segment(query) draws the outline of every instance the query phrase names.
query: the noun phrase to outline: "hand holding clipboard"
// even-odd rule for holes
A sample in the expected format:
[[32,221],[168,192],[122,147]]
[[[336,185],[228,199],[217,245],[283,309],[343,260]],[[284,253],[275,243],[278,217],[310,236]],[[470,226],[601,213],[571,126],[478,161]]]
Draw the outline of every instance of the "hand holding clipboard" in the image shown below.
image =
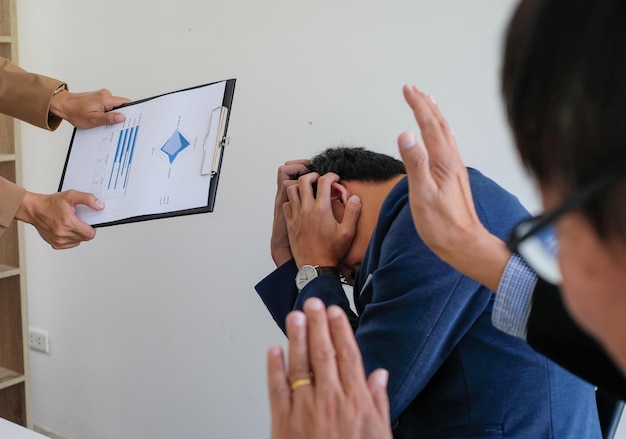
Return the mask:
[[213,211],[224,149],[228,142],[226,135],[236,80],[230,79],[173,92],[126,104],[115,110],[125,114],[126,120],[120,124],[74,131],[59,188],[60,191],[72,189],[93,193],[105,203],[105,209],[96,211],[80,205],[76,216],[94,227]]

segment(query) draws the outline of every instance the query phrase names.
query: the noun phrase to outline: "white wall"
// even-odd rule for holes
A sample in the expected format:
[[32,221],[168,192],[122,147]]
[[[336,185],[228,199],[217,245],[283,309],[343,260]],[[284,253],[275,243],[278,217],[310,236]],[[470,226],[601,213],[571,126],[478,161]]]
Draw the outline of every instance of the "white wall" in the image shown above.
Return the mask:
[[[511,0],[399,0],[383,2],[320,0],[149,1],[145,0],[27,0],[18,3],[21,66],[66,80],[74,91],[109,87],[114,93],[135,99],[233,76],[238,79],[229,132],[232,141],[225,155],[215,213],[99,229],[95,240],[70,251],[54,252],[28,227],[26,239],[30,325],[50,332],[51,356],[31,352],[32,394],[35,424],[70,438],[110,439],[161,438],[268,438],[269,422],[265,383],[265,350],[270,344],[284,340],[252,288],[273,267],[268,249],[277,166],[288,159],[305,158],[335,143],[361,144],[396,156],[395,136],[416,126],[400,94],[403,83],[415,83],[434,95],[452,125],[467,163],[478,168],[519,196],[534,211],[539,204],[517,162],[502,113],[498,84],[502,32],[515,2]],[[57,188],[72,130],[66,123],[54,134],[23,126],[24,185],[33,191],[49,193]]]

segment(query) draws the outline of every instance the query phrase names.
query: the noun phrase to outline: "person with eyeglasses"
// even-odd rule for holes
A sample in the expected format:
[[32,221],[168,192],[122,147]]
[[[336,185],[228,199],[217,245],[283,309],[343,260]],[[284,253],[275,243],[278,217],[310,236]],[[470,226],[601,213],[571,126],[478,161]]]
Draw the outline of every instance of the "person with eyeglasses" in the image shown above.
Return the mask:
[[[621,92],[626,93],[626,84],[619,72],[626,73],[626,60],[622,53],[626,45],[626,34],[616,16],[626,20],[626,10],[618,1],[586,2],[575,7],[556,0],[537,4],[527,1],[521,3],[509,27],[503,71],[503,92],[518,150],[524,163],[538,181],[546,213],[519,223],[507,243],[490,234],[477,219],[464,166],[458,152],[455,139],[433,100],[415,87],[404,87],[404,96],[411,107],[421,130],[423,147],[412,133],[402,133],[397,142],[408,173],[412,214],[418,233],[437,255],[461,272],[489,287],[497,294],[492,319],[495,326],[508,333],[526,339],[532,347],[588,381],[626,400],[626,319],[626,246],[624,222],[622,157],[626,156],[626,133],[610,122],[624,109]],[[575,36],[551,28],[550,22],[571,27],[583,29]],[[556,66],[549,57],[565,53],[570,56]],[[526,25],[530,22],[543,25],[530,33]],[[610,30],[606,35],[596,31],[601,27]],[[528,53],[529,58],[522,60],[521,52]],[[565,14],[558,14],[560,4]]]

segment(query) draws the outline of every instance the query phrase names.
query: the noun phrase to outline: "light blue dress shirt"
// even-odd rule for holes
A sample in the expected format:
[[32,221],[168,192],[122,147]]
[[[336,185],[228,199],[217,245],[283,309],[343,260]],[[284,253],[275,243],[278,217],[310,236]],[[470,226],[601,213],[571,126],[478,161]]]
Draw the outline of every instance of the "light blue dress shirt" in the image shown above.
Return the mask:
[[508,262],[499,285],[493,308],[492,317],[492,323],[498,329],[510,335],[521,338],[526,339],[527,331],[527,324],[532,305],[533,291],[537,281],[537,275],[525,262],[519,255],[514,254]]

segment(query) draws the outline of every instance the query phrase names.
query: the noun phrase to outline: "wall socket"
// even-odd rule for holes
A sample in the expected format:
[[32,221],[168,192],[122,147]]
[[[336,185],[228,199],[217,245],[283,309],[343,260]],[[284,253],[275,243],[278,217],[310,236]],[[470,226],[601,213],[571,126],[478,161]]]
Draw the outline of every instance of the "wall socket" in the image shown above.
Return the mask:
[[30,349],[50,354],[50,346],[49,335],[47,331],[45,331],[33,328],[29,328],[29,345]]

